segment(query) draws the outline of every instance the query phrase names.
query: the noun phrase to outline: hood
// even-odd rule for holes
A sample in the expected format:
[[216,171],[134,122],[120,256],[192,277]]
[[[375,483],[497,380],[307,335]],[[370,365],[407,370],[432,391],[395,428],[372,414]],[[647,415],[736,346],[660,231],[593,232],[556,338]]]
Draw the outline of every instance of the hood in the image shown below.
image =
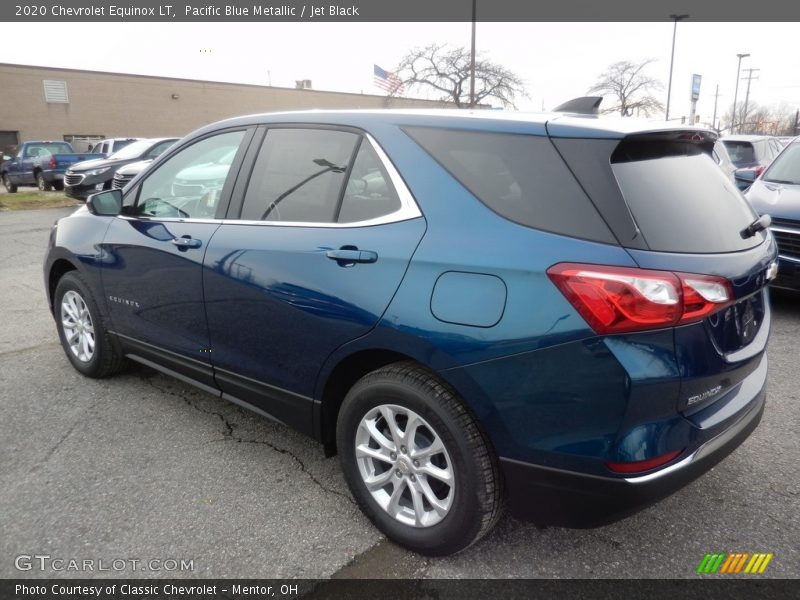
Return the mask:
[[96,159],[80,162],[69,167],[70,172],[79,173],[90,170],[107,167],[118,167],[129,164],[138,160],[139,159],[122,159],[124,160],[103,158],[101,159]]
[[754,182],[745,195],[756,211],[760,214],[769,214],[772,218],[795,220],[800,221],[800,185],[772,183],[759,179]]
[[152,162],[152,158],[147,160],[139,161],[128,164],[124,166],[117,170],[118,174],[127,176],[136,175],[146,168]]

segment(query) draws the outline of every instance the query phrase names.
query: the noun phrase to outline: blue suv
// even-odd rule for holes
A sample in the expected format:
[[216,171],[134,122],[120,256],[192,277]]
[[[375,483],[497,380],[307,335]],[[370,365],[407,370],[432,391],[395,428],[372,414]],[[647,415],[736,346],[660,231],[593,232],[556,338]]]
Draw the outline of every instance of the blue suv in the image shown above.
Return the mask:
[[710,157],[717,135],[702,129],[573,115],[443,111],[317,111],[246,116],[209,125],[178,142],[124,188],[99,193],[53,227],[43,273],[65,356],[88,377],[107,377],[135,360],[315,437],[329,455],[338,454],[346,481],[363,511],[390,539],[419,552],[437,556],[462,550],[489,532],[504,507],[542,522],[586,527],[617,519],[666,495],[711,468],[752,433],[764,412],[770,315],[766,286],[776,271],[776,244],[767,227]]

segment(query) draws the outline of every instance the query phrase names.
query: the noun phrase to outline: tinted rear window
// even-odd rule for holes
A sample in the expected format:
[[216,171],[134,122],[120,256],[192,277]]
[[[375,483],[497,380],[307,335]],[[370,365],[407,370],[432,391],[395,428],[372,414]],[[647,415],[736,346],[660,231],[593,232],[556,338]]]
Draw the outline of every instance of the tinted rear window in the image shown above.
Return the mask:
[[739,233],[758,217],[741,194],[706,153],[699,153],[612,163],[612,169],[626,202],[650,249],[668,252],[703,253],[718,253],[744,250],[759,245],[764,239],[763,232],[744,240]]
[[757,160],[755,150],[753,144],[750,142],[738,141],[723,141],[734,165],[740,167],[750,165],[758,161]]
[[539,136],[480,132],[433,128],[406,128],[406,132],[478,199],[495,212],[512,221],[530,227],[570,236],[608,243],[615,243],[615,239],[593,205],[562,160],[548,138]]

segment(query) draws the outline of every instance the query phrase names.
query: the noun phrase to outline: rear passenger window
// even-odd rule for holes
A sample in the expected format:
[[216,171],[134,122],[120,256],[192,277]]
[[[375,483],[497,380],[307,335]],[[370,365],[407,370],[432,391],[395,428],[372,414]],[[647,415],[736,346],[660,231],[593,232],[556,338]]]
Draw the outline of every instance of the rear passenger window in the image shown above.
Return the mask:
[[350,132],[291,128],[269,130],[256,160],[245,197],[241,216],[243,220],[326,223],[335,222],[347,171],[360,137]]
[[345,189],[337,221],[343,223],[350,223],[374,219],[394,212],[400,209],[401,203],[384,169],[376,152],[367,140],[362,140]]
[[489,208],[507,219],[526,226],[581,238],[609,243],[616,243],[612,235],[596,209],[559,156],[548,138],[539,136],[414,127],[405,131],[475,196]]

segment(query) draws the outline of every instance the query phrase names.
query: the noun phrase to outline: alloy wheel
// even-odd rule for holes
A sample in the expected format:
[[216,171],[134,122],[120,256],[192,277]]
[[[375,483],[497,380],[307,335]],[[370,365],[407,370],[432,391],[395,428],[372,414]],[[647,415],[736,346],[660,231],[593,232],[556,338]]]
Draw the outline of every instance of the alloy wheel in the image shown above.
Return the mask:
[[67,345],[74,356],[81,362],[89,362],[93,358],[95,349],[95,334],[93,321],[86,303],[79,293],[73,290],[69,290],[63,295],[61,303],[61,323]]
[[367,489],[378,505],[398,522],[415,527],[430,527],[444,519],[452,506],[455,489],[455,473],[453,464],[441,438],[430,424],[418,414],[411,410],[400,406],[387,404],[374,407],[360,420],[355,440],[355,452],[359,472]]

